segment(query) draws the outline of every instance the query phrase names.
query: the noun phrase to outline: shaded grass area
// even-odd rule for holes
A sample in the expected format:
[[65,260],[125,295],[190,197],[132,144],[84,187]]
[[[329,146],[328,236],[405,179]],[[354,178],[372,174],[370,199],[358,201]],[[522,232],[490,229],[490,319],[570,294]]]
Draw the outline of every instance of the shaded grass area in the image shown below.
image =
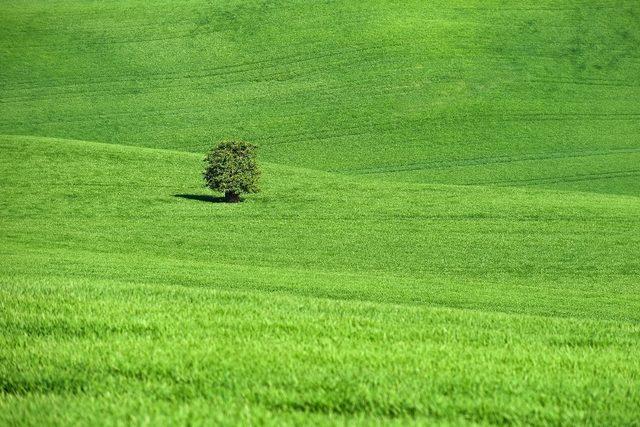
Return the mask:
[[224,203],[225,201],[224,196],[218,197],[209,195],[195,194],[175,194],[172,196],[184,199],[210,203]]
[[640,204],[638,197],[517,189],[378,182],[266,163],[264,191],[240,204],[209,203],[214,196],[200,189],[199,156],[186,153],[64,140],[1,136],[1,231],[0,314],[0,421],[20,424],[187,423],[192,422],[288,424],[305,423],[422,423],[633,424],[640,404],[640,364],[635,356],[640,346],[639,250]]

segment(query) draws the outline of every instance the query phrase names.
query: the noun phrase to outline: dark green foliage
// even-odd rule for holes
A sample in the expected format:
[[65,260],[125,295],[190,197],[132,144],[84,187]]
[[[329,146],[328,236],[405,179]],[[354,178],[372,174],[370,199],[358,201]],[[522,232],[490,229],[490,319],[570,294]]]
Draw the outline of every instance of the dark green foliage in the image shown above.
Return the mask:
[[237,141],[225,141],[212,149],[206,156],[204,160],[206,164],[203,174],[205,185],[213,190],[223,192],[227,202],[240,202],[240,194],[247,193],[255,193],[259,191],[258,184],[260,172],[256,159],[256,146],[247,142]]

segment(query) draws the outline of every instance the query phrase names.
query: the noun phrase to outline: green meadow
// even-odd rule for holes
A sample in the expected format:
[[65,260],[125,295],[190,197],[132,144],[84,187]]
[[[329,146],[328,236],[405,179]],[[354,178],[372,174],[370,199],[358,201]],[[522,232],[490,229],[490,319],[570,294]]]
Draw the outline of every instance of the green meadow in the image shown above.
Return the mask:
[[[634,0],[462,1],[333,1],[183,0],[49,1],[5,0],[0,6],[0,425],[640,425],[640,4]],[[263,191],[233,205],[202,187],[203,155],[213,144],[232,137],[258,144]]]

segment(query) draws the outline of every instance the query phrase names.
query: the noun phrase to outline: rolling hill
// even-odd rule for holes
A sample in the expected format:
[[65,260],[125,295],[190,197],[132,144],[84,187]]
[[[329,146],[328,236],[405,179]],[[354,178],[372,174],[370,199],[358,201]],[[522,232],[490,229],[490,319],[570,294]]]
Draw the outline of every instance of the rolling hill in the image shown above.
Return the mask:
[[[640,406],[640,214],[640,5],[635,1],[444,2],[165,1],[63,2],[7,1],[0,4],[0,328],[0,424],[38,425],[153,424],[436,424],[637,425]],[[202,153],[214,142],[233,136],[258,143],[264,171],[263,191],[234,206],[201,188]]]
[[527,185],[638,195],[638,139],[640,135],[640,10],[637,1],[550,0],[528,5],[520,1],[406,1],[399,5],[383,1],[350,2],[258,1],[215,2],[195,0],[141,2],[133,1],[77,2],[6,1],[0,6],[3,19],[0,37],[2,95],[0,134],[27,134],[202,152],[218,138],[240,137],[259,144],[266,161],[351,174],[372,173],[393,179],[443,183]]

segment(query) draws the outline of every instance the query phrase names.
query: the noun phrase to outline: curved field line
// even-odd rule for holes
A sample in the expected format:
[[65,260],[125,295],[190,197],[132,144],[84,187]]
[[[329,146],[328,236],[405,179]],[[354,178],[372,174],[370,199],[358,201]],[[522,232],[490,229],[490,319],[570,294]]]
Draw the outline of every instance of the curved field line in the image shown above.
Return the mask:
[[583,174],[567,175],[555,177],[549,177],[514,180],[510,180],[486,182],[481,182],[470,184],[462,184],[465,185],[487,185],[508,186],[510,185],[525,186],[541,184],[550,184],[568,182],[590,181],[594,180],[620,178],[625,177],[640,176],[640,169],[634,169],[636,170],[620,171],[616,171],[596,173]]
[[[206,77],[245,72],[270,68],[285,67],[306,62],[344,55],[365,53],[385,50],[390,46],[372,46],[360,45],[316,54],[299,53],[268,58],[256,61],[251,61],[200,69],[187,74],[177,71],[158,72],[145,74],[145,80],[190,79],[197,77]],[[132,74],[125,74],[112,77],[106,77],[78,83],[56,84],[44,86],[32,86],[33,89],[58,88],[73,86],[84,86],[108,83],[135,83],[139,81],[140,76]],[[30,80],[19,82],[13,82],[11,88],[4,90],[19,90],[32,89],[21,87],[32,85],[38,81]]]
[[526,81],[527,83],[546,84],[569,85],[597,86],[608,87],[621,87],[636,88],[640,87],[640,85],[629,83],[616,82],[612,81],[608,82],[604,81],[599,82],[593,81],[583,80],[585,81],[569,80],[534,79]]
[[519,156],[503,156],[483,157],[464,159],[452,161],[447,160],[421,163],[414,163],[396,166],[386,167],[354,169],[345,169],[331,170],[335,172],[361,174],[374,174],[389,173],[425,170],[450,169],[450,168],[476,166],[481,165],[510,163],[568,158],[593,157],[614,155],[619,154],[640,152],[640,147],[636,148],[624,148],[599,151],[565,152],[557,152],[537,154],[531,154]]

